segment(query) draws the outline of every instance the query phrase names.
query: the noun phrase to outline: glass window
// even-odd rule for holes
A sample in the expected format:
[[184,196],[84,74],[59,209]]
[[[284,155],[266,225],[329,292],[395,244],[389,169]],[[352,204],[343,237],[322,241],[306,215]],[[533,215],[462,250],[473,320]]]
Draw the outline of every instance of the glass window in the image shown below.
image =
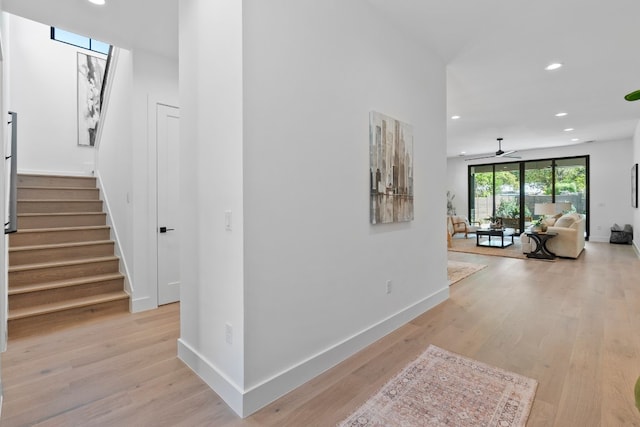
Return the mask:
[[108,54],[109,48],[109,44],[70,32],[55,27],[51,27],[51,39],[65,43],[85,49],[94,51],[99,53]]
[[571,158],[562,158],[478,165],[469,166],[469,217],[471,221],[483,224],[500,218],[505,227],[512,228],[519,232],[529,227],[539,215],[535,215],[535,204],[540,203],[556,203],[562,212],[577,212],[586,215],[586,234],[587,240],[589,235],[589,221],[588,210],[589,156],[582,156]]

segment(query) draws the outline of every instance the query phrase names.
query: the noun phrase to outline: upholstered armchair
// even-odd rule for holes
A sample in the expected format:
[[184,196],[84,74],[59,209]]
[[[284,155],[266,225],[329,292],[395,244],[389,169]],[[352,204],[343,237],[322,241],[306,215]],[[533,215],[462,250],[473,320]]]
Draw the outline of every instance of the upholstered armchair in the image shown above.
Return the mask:
[[458,233],[463,233],[465,236],[467,239],[470,232],[471,234],[475,233],[480,226],[479,222],[470,223],[466,216],[450,216],[448,217],[450,225],[449,229],[452,236]]

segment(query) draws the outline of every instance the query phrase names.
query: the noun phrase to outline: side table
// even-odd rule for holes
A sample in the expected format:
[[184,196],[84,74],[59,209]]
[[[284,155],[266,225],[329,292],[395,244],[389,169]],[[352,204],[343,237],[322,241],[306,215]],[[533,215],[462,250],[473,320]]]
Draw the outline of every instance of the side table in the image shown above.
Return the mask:
[[547,248],[546,244],[548,240],[556,236],[559,233],[553,232],[546,232],[526,231],[526,235],[535,242],[535,250],[533,250],[527,254],[527,258],[546,259],[552,260],[556,258],[556,255]]

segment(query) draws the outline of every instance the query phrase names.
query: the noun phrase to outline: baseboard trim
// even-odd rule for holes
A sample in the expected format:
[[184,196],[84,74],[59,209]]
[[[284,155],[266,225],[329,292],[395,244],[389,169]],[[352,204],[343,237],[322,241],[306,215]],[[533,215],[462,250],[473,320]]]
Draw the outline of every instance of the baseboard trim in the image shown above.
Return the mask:
[[136,298],[138,299],[131,298],[130,309],[131,313],[137,313],[155,309],[159,306],[149,297],[144,297],[142,298]]
[[240,417],[246,417],[350,357],[381,338],[437,305],[445,301],[449,296],[449,287],[447,286],[418,302],[409,306],[331,347],[313,356],[259,384],[251,386],[244,390],[234,384],[194,349],[181,339],[178,340],[178,357],[212,388]]
[[181,338],[179,338],[177,343],[178,351],[178,358],[181,360],[213,390],[219,395],[236,414],[243,417],[243,394],[240,387],[235,384],[213,365],[202,355]]

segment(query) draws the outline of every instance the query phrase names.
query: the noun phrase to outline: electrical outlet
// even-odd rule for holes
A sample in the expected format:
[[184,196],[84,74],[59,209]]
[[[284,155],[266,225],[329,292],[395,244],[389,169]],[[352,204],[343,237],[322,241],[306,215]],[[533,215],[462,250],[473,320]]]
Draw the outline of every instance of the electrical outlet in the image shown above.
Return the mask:
[[230,323],[226,323],[225,326],[225,333],[226,341],[228,344],[232,344],[233,340],[233,335],[232,326]]
[[386,283],[386,294],[391,294],[392,290],[392,280],[387,280]]

